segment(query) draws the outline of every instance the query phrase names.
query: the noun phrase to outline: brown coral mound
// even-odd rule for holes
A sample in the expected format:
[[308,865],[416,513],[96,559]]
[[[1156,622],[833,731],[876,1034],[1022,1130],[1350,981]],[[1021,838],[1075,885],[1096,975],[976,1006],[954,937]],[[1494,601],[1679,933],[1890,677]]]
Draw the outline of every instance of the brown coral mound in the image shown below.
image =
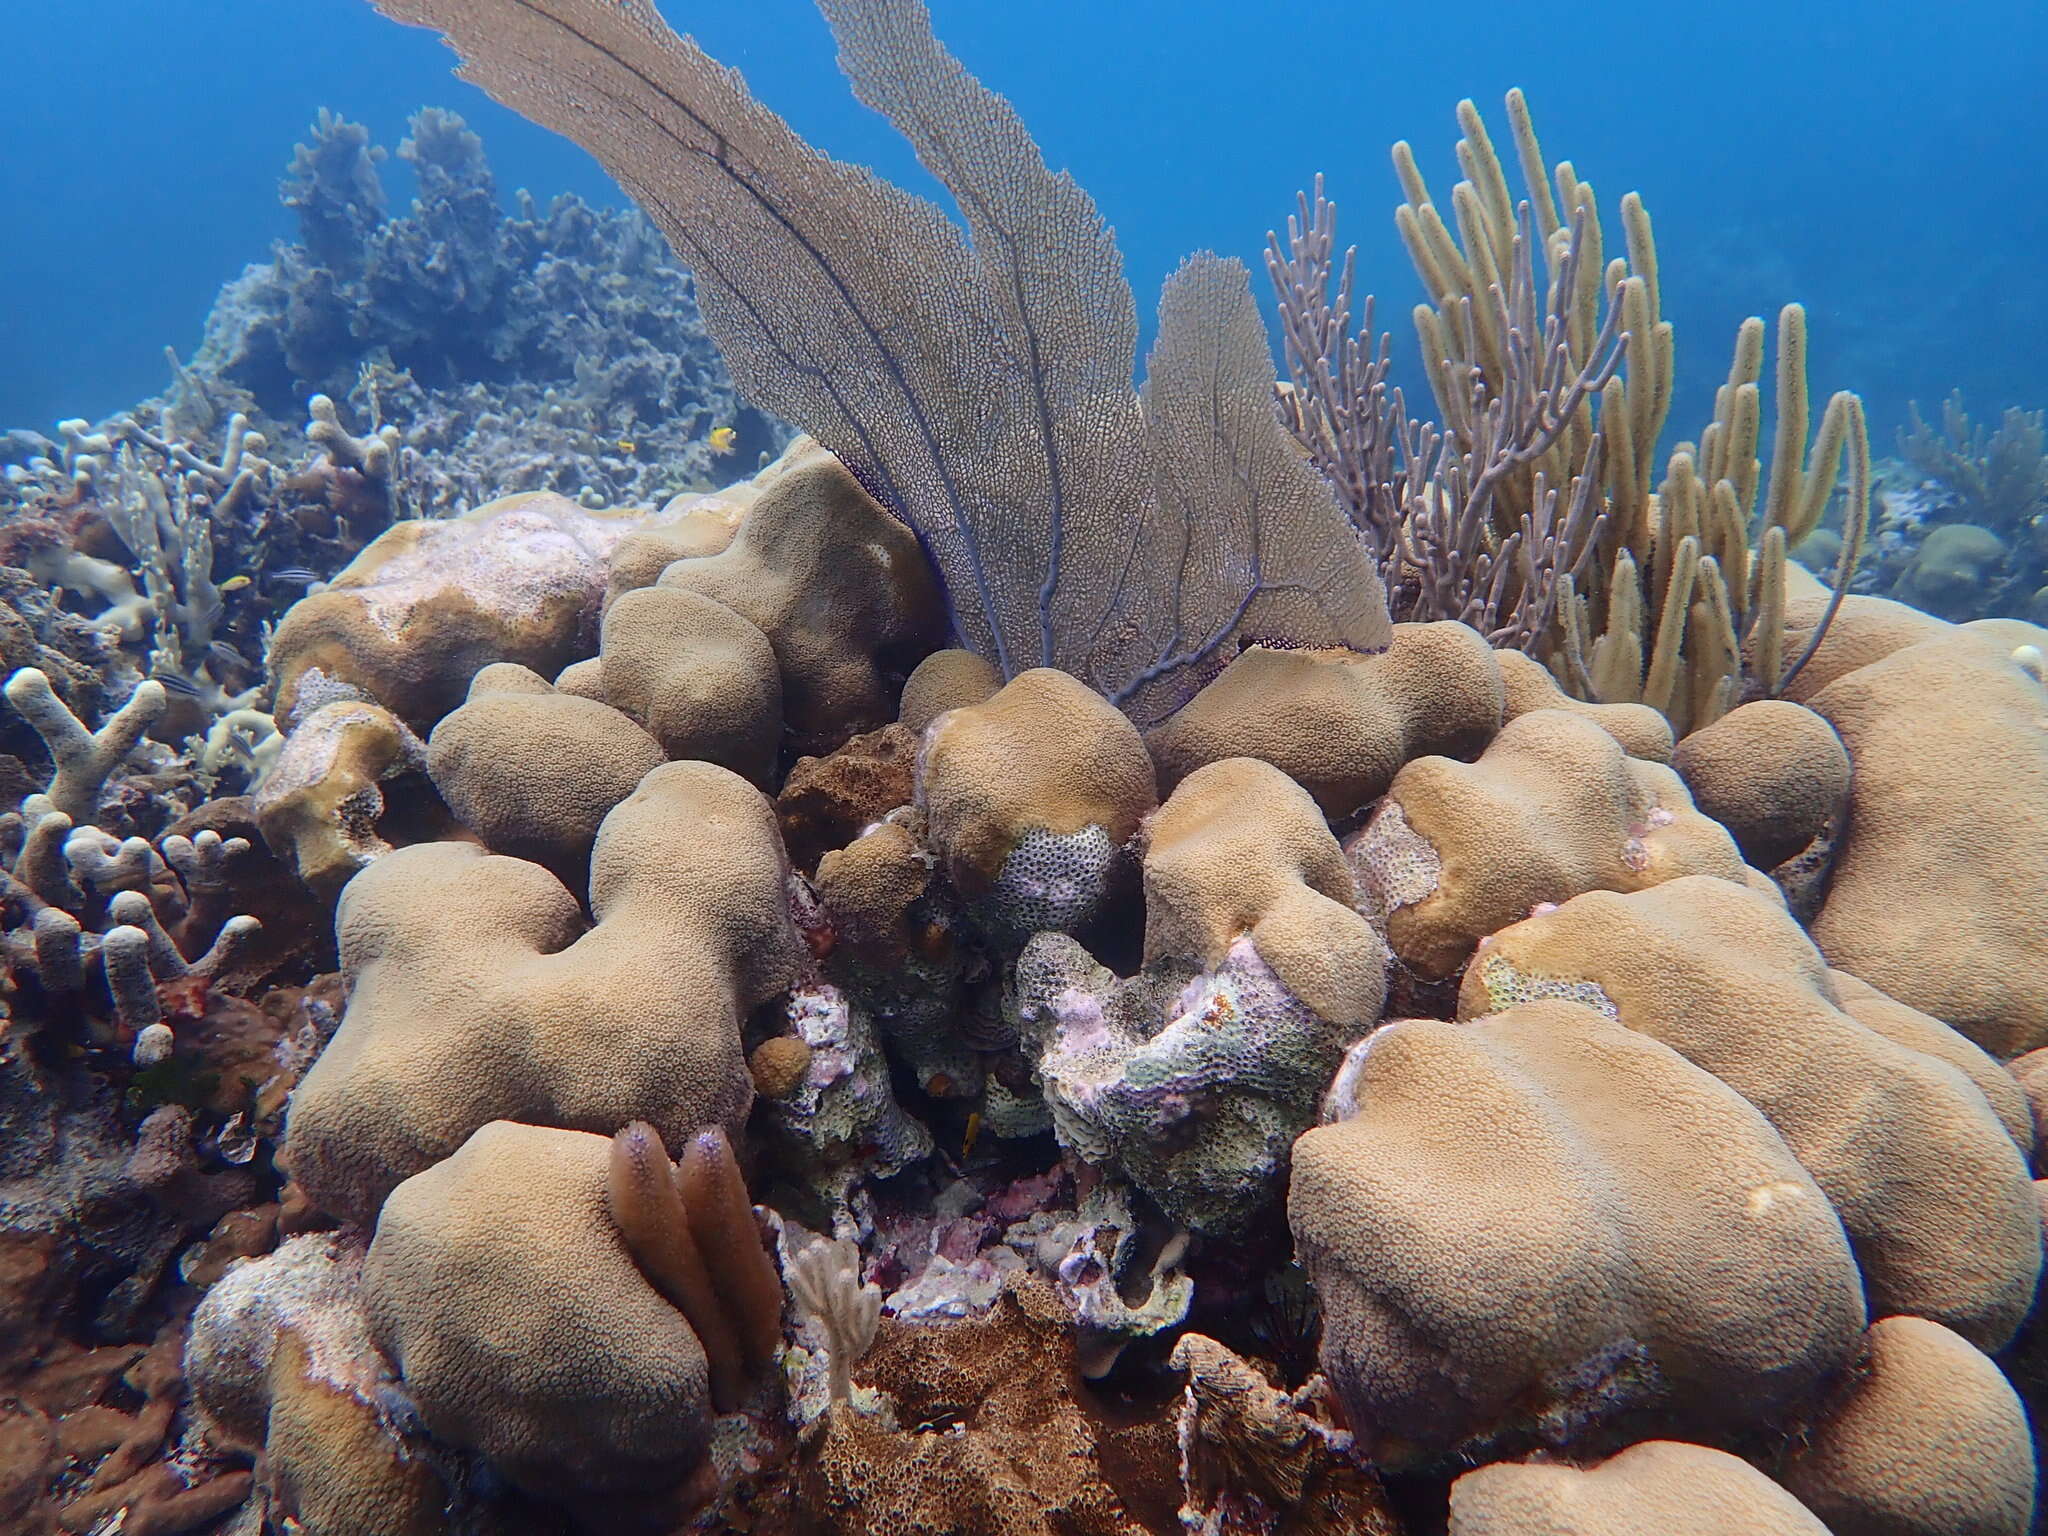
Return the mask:
[[846,1407],[835,1409],[821,1426],[801,1468],[802,1529],[854,1536],[1167,1536],[1178,1531],[1179,1490],[1170,1400],[1141,1413],[1108,1407],[1076,1373],[1069,1314],[1044,1282],[1018,1279],[982,1315],[957,1321],[914,1323],[885,1320],[859,1372],[893,1406],[894,1428]]
[[1702,874],[1742,883],[1750,874],[1725,830],[1697,812],[1677,774],[1660,764],[1638,761],[1596,722],[1565,710],[1538,710],[1512,719],[1474,764],[1433,756],[1410,761],[1396,776],[1373,822],[1347,849],[1373,908],[1384,915],[1389,944],[1400,961],[1430,980],[1447,978],[1462,968],[1478,941],[1545,903],[1558,903],[1590,890],[1638,891],[1682,875]]
[[806,871],[814,870],[824,853],[846,847],[866,828],[891,810],[911,803],[917,743],[915,735],[904,725],[891,724],[854,738],[827,756],[800,758],[792,767],[776,800],[777,813],[792,862]]
[[949,711],[927,729],[918,764],[916,802],[927,817],[926,844],[940,856],[957,891],[986,904],[995,926],[1025,934],[1042,929],[1072,930],[1092,919],[1114,882],[1124,846],[1157,803],[1151,758],[1131,721],[1076,677],[1043,667],[1022,673],[984,703]]
[[362,1294],[373,1337],[397,1367],[430,1432],[447,1443],[483,1452],[513,1483],[543,1495],[562,1493],[564,1484],[591,1489],[653,1489],[681,1481],[706,1445],[711,1407],[705,1353],[688,1322],[638,1267],[607,1201],[610,1138],[499,1121],[482,1127],[453,1155],[398,1185],[386,1203],[363,1270]]
[[428,741],[428,770],[438,791],[456,817],[494,852],[535,861],[580,884],[598,828],[611,809],[625,799],[664,757],[660,745],[625,714],[604,704],[562,693],[533,672],[501,663],[481,670],[473,681],[467,702],[443,718]]
[[928,563],[914,536],[875,502],[838,460],[817,445],[801,439],[785,457],[786,470],[758,498],[729,547],[719,555],[676,562],[663,571],[658,586],[702,593],[750,621],[766,635],[780,664],[787,725],[800,751],[824,752],[895,717],[896,693],[889,676],[906,674],[945,633],[944,610]]
[[1980,1091],[1948,1062],[1900,1044],[1834,1005],[1821,955],[1780,907],[1727,881],[1688,876],[1633,895],[1593,892],[1502,931],[1480,948],[1461,985],[1460,1015],[1473,1018],[1535,995],[1576,997],[1614,1011],[1622,1023],[1665,1042],[1752,1102],[1778,1131],[1836,1208],[1855,1248],[1874,1310],[1933,1317],[1987,1349],[2009,1340],[2031,1304],[2041,1261],[2041,1227],[2020,1153]]
[[451,843],[419,844],[385,857],[346,889],[337,920],[342,962],[354,989],[340,1030],[296,1091],[284,1152],[294,1177],[324,1210],[366,1225],[397,1181],[451,1154],[478,1126],[503,1117],[601,1132],[644,1118],[677,1146],[704,1124],[742,1125],[753,1095],[739,1036],[744,1014],[794,980],[804,949],[786,908],[785,868],[771,808],[759,792],[726,770],[704,763],[661,764],[604,820],[592,856],[590,925],[575,898],[541,867]]
[[1848,755],[1828,722],[1804,707],[1786,701],[1765,699],[1742,705],[1678,743],[1672,762],[1700,810],[1729,829],[1746,860],[1761,869],[1773,870],[1817,839],[1846,809],[1852,775]]
[[1733,1441],[1765,1419],[1800,1408],[1852,1355],[1865,1319],[1857,1273],[1835,1212],[1768,1123],[1726,1086],[1670,1049],[1579,1003],[1529,1002],[1467,1025],[1417,1020],[1388,1025],[1354,1049],[1332,1092],[1332,1110],[1352,1117],[1305,1134],[1295,1146],[1288,1216],[1324,1308],[1323,1365],[1369,1455],[1381,1466],[1423,1465],[1455,1452],[1608,1444],[1650,1433]]
[[292,1518],[315,1536],[430,1536],[443,1529],[448,1492],[424,1455],[416,1434],[397,1429],[388,1411],[393,1389],[389,1366],[375,1347],[357,1292],[363,1254],[360,1245],[325,1233],[295,1237],[269,1257],[240,1265],[212,1286],[195,1315],[185,1355],[185,1370],[210,1440],[261,1457],[264,1494],[275,1514]]
[[1790,1494],[1738,1458],[1706,1447],[1670,1441],[1647,1441],[1585,1470],[1563,1463],[1495,1464],[1467,1474],[1452,1486],[1449,1536],[1664,1536],[1831,1536],[1830,1530]]
[[919,734],[934,720],[948,710],[983,703],[1003,686],[1003,676],[992,664],[970,650],[946,649],[934,652],[919,663],[906,680],[899,703],[899,723]]
[[2048,1044],[2048,967],[2040,963],[2048,909],[2048,690],[2011,656],[2012,646],[1965,627],[1899,649],[1832,682],[1809,701],[1840,735],[1854,765],[1849,834],[1839,852],[1826,903],[1811,928],[1830,962],[1953,1026],[2002,1059]]
[[1936,1323],[1913,1317],[1891,1317],[1875,1323],[1868,1332],[1868,1361],[1844,1396],[1796,1446],[1778,1476],[1838,1536],[2025,1536],[2033,1524],[2036,1470],[2025,1410],[2000,1370],[1969,1343]]
[[387,808],[383,788],[389,781],[426,774],[426,747],[401,720],[381,706],[363,701],[342,701],[323,706],[302,720],[286,741],[281,755],[253,794],[253,807],[266,844],[317,895],[329,901],[360,870],[391,849],[378,828]]
[[1221,966],[1239,936],[1249,935],[1259,955],[1292,994],[1330,1024],[1355,1028],[1377,1018],[1385,988],[1385,949],[1353,907],[1356,892],[1340,849],[1306,791],[1262,760],[1238,757],[1207,765],[1187,777],[1146,825],[1143,873],[1146,915],[1145,958],[1190,960],[1211,971]]
[[772,646],[756,625],[712,598],[691,591],[651,587],[625,593],[604,614],[595,680],[605,700],[643,726],[670,758],[713,761],[766,788],[771,783],[782,736],[782,683]]
[[1610,734],[1630,756],[1652,762],[1667,763],[1673,759],[1673,735],[1671,725],[1662,712],[1647,705],[1635,703],[1595,703],[1578,699],[1562,691],[1547,668],[1523,651],[1502,649],[1496,652],[1505,690],[1504,719],[1510,721],[1537,710],[1559,709],[1585,717]]
[[269,650],[279,722],[292,722],[302,710],[332,701],[337,689],[374,700],[421,733],[461,702],[473,674],[489,662],[514,661],[550,677],[590,648],[611,552],[643,514],[592,512],[550,491],[504,497],[454,519],[402,521],[380,535],[320,592],[296,603],[280,622]]
[[1233,757],[1258,757],[1288,774],[1334,819],[1348,816],[1382,795],[1404,762],[1424,754],[1475,756],[1501,725],[1506,694],[1496,654],[1476,631],[1461,623],[1395,624],[1390,648],[1375,655],[1248,649],[1175,715],[1147,735],[1162,787],[1169,789],[1201,765]]

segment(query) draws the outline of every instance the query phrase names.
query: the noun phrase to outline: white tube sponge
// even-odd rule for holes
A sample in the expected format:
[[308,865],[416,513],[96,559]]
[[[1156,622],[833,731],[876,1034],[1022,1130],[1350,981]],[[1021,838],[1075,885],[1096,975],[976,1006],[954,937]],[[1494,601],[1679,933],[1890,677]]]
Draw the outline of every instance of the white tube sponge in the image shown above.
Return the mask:
[[4,686],[5,697],[41,736],[55,763],[55,775],[47,793],[55,809],[82,823],[92,819],[108,777],[116,770],[168,704],[162,684],[150,679],[139,684],[127,702],[94,733],[56,695],[47,676],[36,667],[16,670]]

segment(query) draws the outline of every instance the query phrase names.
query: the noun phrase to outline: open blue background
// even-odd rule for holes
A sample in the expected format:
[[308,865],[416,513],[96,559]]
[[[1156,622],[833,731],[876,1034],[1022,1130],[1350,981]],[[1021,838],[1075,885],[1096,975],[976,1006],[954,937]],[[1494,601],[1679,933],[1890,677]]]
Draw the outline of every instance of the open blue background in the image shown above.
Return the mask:
[[[1739,318],[1799,298],[1811,310],[1815,396],[1847,386],[1864,392],[1881,449],[1911,396],[1928,403],[1960,384],[1979,415],[2048,400],[2048,153],[2043,152],[2048,9],[2037,0],[1681,5],[1588,0],[1566,9],[1481,0],[1451,9],[1331,0],[1225,5],[1199,0],[934,0],[937,29],[973,70],[1015,101],[1054,164],[1070,168],[1117,227],[1143,312],[1182,253],[1205,245],[1252,261],[1301,186],[1322,169],[1405,359],[1414,285],[1389,217],[1397,196],[1386,149],[1397,136],[1413,140],[1440,196],[1453,180],[1454,103],[1472,95],[1507,146],[1500,96],[1516,83],[1528,90],[1547,154],[1571,158],[1609,211],[1624,190],[1640,190],[1656,221],[1667,315],[1678,324],[1680,393],[1673,434],[1696,434]],[[355,0],[16,0],[9,7],[9,88],[0,97],[0,427],[106,414],[162,387],[164,343],[189,353],[217,287],[292,228],[275,195],[279,172],[321,105],[362,121],[393,150],[419,105],[454,107],[482,132],[502,187],[619,196],[583,153],[503,111],[448,73],[453,58],[431,34],[398,28]],[[805,0],[751,0],[717,7],[664,0],[664,10],[819,146],[929,189],[902,144],[843,88],[824,23]],[[396,160],[386,167],[395,202],[407,193]]]

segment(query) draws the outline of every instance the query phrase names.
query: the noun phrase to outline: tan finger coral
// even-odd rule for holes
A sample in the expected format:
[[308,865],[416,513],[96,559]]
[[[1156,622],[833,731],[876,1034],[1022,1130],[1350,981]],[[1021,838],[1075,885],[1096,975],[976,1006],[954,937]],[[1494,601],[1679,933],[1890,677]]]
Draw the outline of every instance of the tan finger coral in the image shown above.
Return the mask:
[[1146,739],[1159,767],[1160,785],[1168,790],[1201,765],[1233,757],[1255,757],[1274,765],[1308,790],[1327,815],[1341,819],[1382,795],[1403,763],[1424,754],[1472,757],[1489,741],[1502,722],[1506,692],[1496,654],[1476,631],[1461,623],[1395,624],[1390,648],[1373,656],[1250,648]]
[[1849,756],[1827,721],[1800,705],[1766,698],[1742,705],[1678,743],[1672,762],[1700,810],[1727,828],[1746,860],[1760,869],[1773,870],[1808,846],[1842,815],[1847,806],[1851,775]]
[[687,590],[651,587],[623,594],[605,613],[600,640],[600,676],[604,700],[642,725],[670,758],[711,760],[765,787],[771,782],[782,737],[782,684],[773,649],[756,625],[713,599]]
[[1541,709],[1510,721],[1474,764],[1433,756],[1412,760],[1397,774],[1372,822],[1346,846],[1369,910],[1382,916],[1395,957],[1422,976],[1435,981],[1456,974],[1480,939],[1546,903],[1559,903],[1588,890],[1638,891],[1682,875],[1705,874],[1740,883],[1750,876],[1726,831],[1696,811],[1680,779],[1670,768],[1630,757],[1606,729],[1577,713]]
[[440,720],[428,742],[427,765],[435,786],[455,816],[492,851],[538,862],[579,885],[586,871],[589,851],[601,822],[664,758],[660,745],[626,715],[602,703],[558,692],[540,676],[520,667],[498,664],[478,672],[466,703]]
[[705,1448],[711,1411],[706,1355],[688,1320],[643,1272],[613,1216],[606,1186],[613,1148],[609,1137],[495,1121],[480,1128],[451,1156],[398,1185],[385,1206],[363,1270],[363,1299],[374,1337],[396,1365],[430,1432],[449,1444],[480,1451],[513,1483],[539,1493],[657,1488],[684,1479]]
[[1348,1117],[1305,1134],[1294,1148],[1289,1220],[1323,1306],[1322,1362],[1367,1453],[1382,1467],[1422,1465],[1451,1454],[1501,1454],[1539,1445],[1585,1447],[1651,1433],[1730,1439],[1758,1420],[1803,1406],[1827,1376],[1849,1361],[1865,1320],[1857,1273],[1835,1212],[1768,1123],[1734,1092],[1669,1048],[1578,1002],[1532,1001],[1466,1025],[1416,1020],[1386,1026],[1353,1049],[1332,1089],[1328,1114]]
[[1995,1055],[2008,1059],[2048,1043],[2048,967],[2041,964],[2042,936],[2048,925],[2048,692],[2002,642],[1964,628],[1900,649],[1831,683],[1809,702],[1840,734],[1855,768],[1848,828],[1813,936],[1833,964],[1960,1030]]
[[795,978],[805,950],[788,914],[784,865],[770,805],[730,771],[699,762],[657,766],[601,825],[592,858],[589,924],[578,901],[542,867],[453,843],[419,844],[386,857],[348,888],[337,918],[341,960],[353,988],[341,1028],[294,1094],[283,1157],[316,1206],[366,1225],[396,1182],[452,1153],[479,1125],[501,1117],[608,1133],[642,1119],[677,1147],[704,1124],[740,1129],[753,1096],[739,1036],[743,1017]]
[[927,844],[942,858],[950,879],[994,933],[1013,942],[1040,930],[1077,931],[1096,917],[1129,864],[1123,849],[1157,802],[1152,763],[1138,732],[1128,719],[1085,684],[1061,671],[1037,669],[1020,674],[982,704],[951,710],[928,727],[918,764],[916,802],[928,818]]
[[320,592],[295,603],[280,622],[268,652],[281,725],[338,697],[368,697],[422,733],[461,702],[473,673],[493,661],[515,661],[549,677],[592,647],[610,554],[642,514],[592,512],[552,492],[530,492],[490,502],[458,518],[400,521],[372,542]]
[[1914,1317],[1890,1317],[1873,1324],[1868,1333],[1868,1357],[1843,1398],[1799,1439],[1777,1476],[1838,1536],[2026,1536],[2033,1523],[2036,1471],[2025,1409],[1997,1366],[1966,1341],[1937,1323]]
[[889,674],[905,675],[945,635],[944,609],[927,560],[913,535],[874,501],[837,459],[813,443],[793,446],[783,474],[759,496],[729,548],[715,556],[678,562],[665,569],[658,586],[703,593],[750,621],[767,636],[781,667],[785,719],[799,751],[825,753],[850,736],[892,720],[897,699]]
[[1631,895],[1594,891],[1504,930],[1484,943],[1465,974],[1459,1001],[1460,1016],[1475,1017],[1532,997],[1567,996],[1610,1010],[1625,1024],[1665,1042],[1742,1094],[1769,1119],[1836,1208],[1851,1238],[1874,1309],[1933,1317],[1989,1349],[2009,1339],[2030,1306],[2041,1263],[2041,1223],[2016,1146],[1974,1084],[1949,1063],[1899,1044],[1834,1006],[1820,953],[1780,907],[1729,882],[1689,876]]
[[1831,1536],[1830,1529],[1782,1488],[1738,1458],[1711,1448],[1671,1441],[1645,1441],[1589,1469],[1562,1463],[1494,1464],[1463,1475],[1452,1487],[1449,1536],[1650,1536]]

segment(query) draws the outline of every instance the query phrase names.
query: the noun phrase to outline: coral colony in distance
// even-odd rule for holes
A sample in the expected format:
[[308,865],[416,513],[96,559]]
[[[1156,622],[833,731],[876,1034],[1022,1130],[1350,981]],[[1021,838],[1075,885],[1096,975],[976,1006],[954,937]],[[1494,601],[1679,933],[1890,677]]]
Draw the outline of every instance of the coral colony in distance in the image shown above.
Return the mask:
[[919,0],[820,0],[853,92],[906,136],[960,217],[816,150],[640,0],[374,0],[394,20],[438,29],[485,91],[590,150],[645,212],[501,200],[475,134],[430,108],[399,147],[420,197],[393,211],[365,130],[324,112],[282,183],[300,234],[230,284],[162,395],[108,420],[0,438],[0,1527],[37,1536],[871,1533],[875,1536],[1792,1536],[2023,1536],[2032,1529],[2048,1328],[2037,1316],[2048,1055],[2048,466],[2039,414],[1976,420],[1953,400],[1875,460],[1861,400],[1811,388],[1802,308],[1740,327],[1708,421],[1669,421],[1677,357],[1648,210],[1546,159],[1520,91],[1498,121],[1460,104],[1457,186],[1433,189],[1400,144],[1396,227],[1419,276],[1420,387],[1404,392],[1318,181],[1269,244],[1277,351],[1243,264],[1199,253],[1168,277],[1136,389],[1137,302],[1097,207],[937,40]]

